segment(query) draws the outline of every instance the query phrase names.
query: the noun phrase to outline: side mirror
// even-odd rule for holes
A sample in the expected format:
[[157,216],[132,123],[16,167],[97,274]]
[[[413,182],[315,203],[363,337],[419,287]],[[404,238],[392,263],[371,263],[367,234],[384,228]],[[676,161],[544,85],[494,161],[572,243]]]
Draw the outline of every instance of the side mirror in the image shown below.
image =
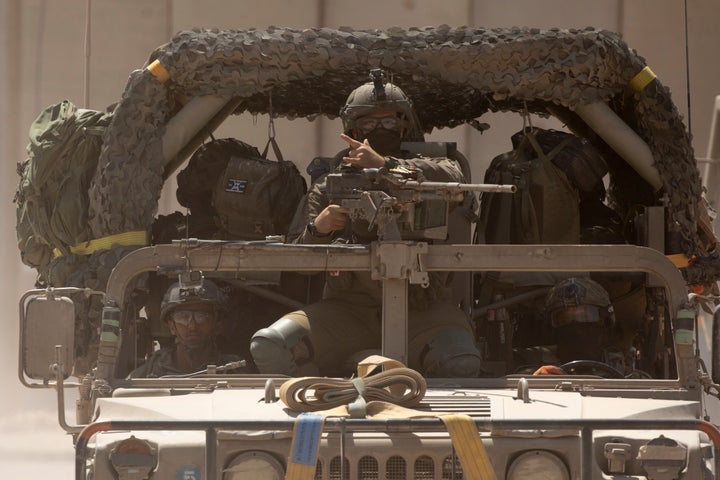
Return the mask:
[[73,301],[67,297],[54,295],[49,291],[34,291],[34,294],[24,296],[21,302],[21,336],[20,351],[22,371],[27,377],[36,380],[42,380],[45,384],[56,377],[50,366],[58,363],[56,356],[56,346],[61,346],[61,354],[60,361],[63,367],[63,377],[68,378],[72,370],[74,359],[75,307]]

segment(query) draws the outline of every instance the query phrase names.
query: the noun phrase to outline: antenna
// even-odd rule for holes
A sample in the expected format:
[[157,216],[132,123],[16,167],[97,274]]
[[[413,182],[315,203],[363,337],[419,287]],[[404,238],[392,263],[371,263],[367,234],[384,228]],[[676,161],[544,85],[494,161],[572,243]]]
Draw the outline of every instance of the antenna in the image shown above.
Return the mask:
[[688,21],[688,1],[684,0],[684,15],[685,43],[686,65],[686,80],[687,102],[687,106],[688,116],[687,120],[688,126],[688,132],[692,137],[692,132],[691,121],[692,117],[691,112],[691,100],[689,56],[689,44]]
[[91,4],[92,0],[86,0],[85,36],[85,48],[84,71],[84,81],[83,104],[85,109],[89,108],[90,98],[90,69],[89,67],[91,51]]

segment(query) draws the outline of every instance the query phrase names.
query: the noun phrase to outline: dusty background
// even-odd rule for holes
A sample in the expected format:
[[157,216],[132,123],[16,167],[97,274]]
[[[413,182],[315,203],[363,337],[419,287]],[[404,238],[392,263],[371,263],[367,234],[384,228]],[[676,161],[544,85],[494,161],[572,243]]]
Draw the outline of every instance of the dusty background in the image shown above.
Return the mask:
[[[299,28],[316,26],[367,28],[437,25],[492,27],[519,26],[577,28],[591,26],[620,32],[629,45],[637,50],[672,93],[674,101],[690,125],[697,157],[706,157],[713,103],[720,92],[720,62],[716,61],[720,40],[720,4],[715,0],[687,0],[688,41],[686,46],[685,3],[679,0],[399,0],[200,0],[0,0],[0,226],[2,286],[0,295],[5,306],[4,331],[0,341],[1,379],[4,393],[0,402],[0,463],[6,478],[73,478],[72,440],[56,424],[55,391],[23,389],[17,378],[17,302],[23,291],[33,287],[35,272],[21,264],[15,242],[15,208],[11,201],[17,185],[16,163],[24,159],[28,126],[45,106],[67,98],[78,105],[99,110],[119,99],[130,71],[141,67],[153,48],[167,41],[176,31],[193,27],[246,28],[274,25]],[[281,121],[276,122],[277,138],[286,158],[295,160],[302,171],[309,160],[316,155],[331,155],[341,148],[337,121]],[[509,135],[521,127],[521,120],[515,115],[498,115],[480,120],[491,124],[492,129],[481,137],[463,129],[436,131],[430,139],[455,142],[475,165],[476,180],[492,157],[509,149]],[[217,137],[234,136],[262,147],[267,136],[267,118],[238,118],[223,126]],[[175,183],[171,181],[161,202],[160,213],[173,212]],[[68,392],[68,419],[74,421],[73,392]],[[85,48],[89,5],[89,51]],[[689,99],[686,63],[689,58]]]

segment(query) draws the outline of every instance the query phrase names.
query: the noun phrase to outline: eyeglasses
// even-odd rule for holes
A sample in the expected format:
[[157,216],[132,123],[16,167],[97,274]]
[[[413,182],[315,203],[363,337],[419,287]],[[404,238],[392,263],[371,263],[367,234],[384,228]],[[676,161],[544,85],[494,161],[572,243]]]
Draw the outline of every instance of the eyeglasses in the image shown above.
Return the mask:
[[193,318],[197,326],[199,326],[209,322],[213,317],[213,312],[190,310],[175,310],[171,316],[173,321],[177,324],[184,326],[188,326]]
[[361,117],[356,120],[356,127],[360,129],[364,133],[368,133],[376,129],[380,124],[384,129],[391,130],[399,130],[402,123],[400,119],[394,116],[390,116],[381,118],[375,117]]

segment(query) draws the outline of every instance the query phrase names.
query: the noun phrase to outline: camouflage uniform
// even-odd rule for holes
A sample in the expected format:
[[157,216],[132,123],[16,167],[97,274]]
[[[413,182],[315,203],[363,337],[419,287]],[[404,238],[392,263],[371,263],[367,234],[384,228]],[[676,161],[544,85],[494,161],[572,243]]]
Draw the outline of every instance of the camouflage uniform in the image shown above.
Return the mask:
[[[369,272],[328,272],[322,300],[284,316],[269,327],[256,332],[251,343],[251,353],[260,373],[307,374],[349,374],[355,371],[348,358],[360,351],[380,348],[382,334],[382,283],[371,279]],[[410,100],[398,86],[386,81],[383,72],[377,69],[370,72],[370,81],[352,91],[340,111],[344,134],[340,136],[351,146],[336,157],[337,163],[346,162],[348,168],[404,167],[420,169],[427,180],[462,182],[463,176],[459,166],[447,158],[419,158],[401,150],[401,141],[422,141],[423,132]],[[431,273],[429,289],[411,286],[408,299],[409,321],[408,334],[409,366],[429,376],[478,376],[480,372],[480,355],[475,345],[471,325],[464,313],[449,300],[446,283],[447,275]],[[287,237],[293,243],[314,244],[330,244],[338,237],[352,235],[352,243],[368,243],[375,239],[375,233],[369,231],[367,222],[352,220],[352,232],[338,232],[324,224],[322,235],[315,225],[316,217],[325,212],[327,218],[336,214],[322,188],[323,178],[308,193],[294,218]],[[336,216],[331,225],[337,228],[341,223]]]
[[[278,322],[291,321],[302,328],[294,334],[301,348],[287,347],[292,352],[293,362],[286,367],[287,371],[272,373],[297,374],[317,374],[316,367],[323,374],[350,374],[354,367],[347,362],[352,354],[363,350],[378,349],[381,341],[381,317],[382,283],[370,279],[370,272],[327,272],[323,300],[286,315]],[[472,328],[467,316],[452,302],[446,284],[448,275],[441,272],[430,272],[430,287],[425,289],[411,284],[409,291],[409,366],[431,376],[477,376],[479,372],[475,367],[449,375],[442,366],[450,357],[469,356],[473,365],[478,365],[480,356],[474,345]],[[343,231],[325,236],[313,236],[306,226],[330,203],[321,188],[324,182],[320,180],[309,191],[291,226],[288,236],[293,243],[310,244],[331,244]],[[427,179],[432,181],[463,182],[463,176],[453,160],[445,158],[422,158],[404,153],[403,158],[387,157],[386,164],[390,167],[403,166],[420,168]],[[354,239],[360,243],[366,243],[374,239],[367,231],[367,223],[353,220]],[[270,373],[267,369],[279,369],[275,361],[267,362],[254,348],[253,355],[257,366],[262,373]],[[449,334],[442,340],[441,331]]]

